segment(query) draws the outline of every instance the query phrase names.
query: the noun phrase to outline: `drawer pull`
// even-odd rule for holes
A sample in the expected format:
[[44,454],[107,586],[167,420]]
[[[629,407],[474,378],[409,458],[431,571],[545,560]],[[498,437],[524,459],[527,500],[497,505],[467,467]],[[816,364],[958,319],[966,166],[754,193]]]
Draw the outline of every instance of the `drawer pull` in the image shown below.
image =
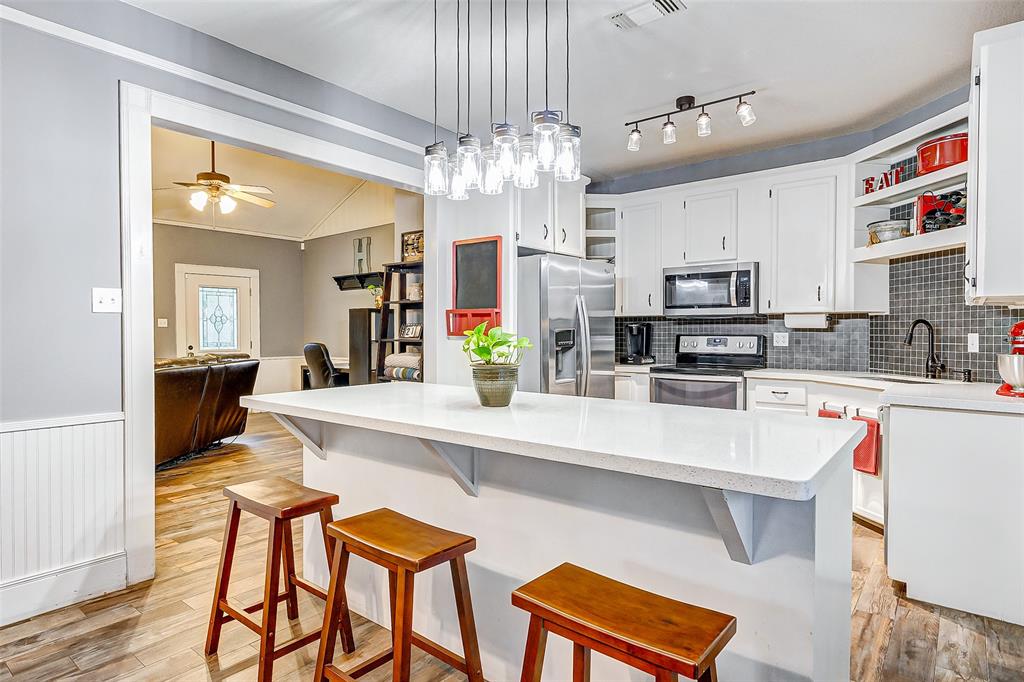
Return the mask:
[[783,396],[787,396],[789,395],[789,391],[783,391],[773,390],[770,392],[774,395]]

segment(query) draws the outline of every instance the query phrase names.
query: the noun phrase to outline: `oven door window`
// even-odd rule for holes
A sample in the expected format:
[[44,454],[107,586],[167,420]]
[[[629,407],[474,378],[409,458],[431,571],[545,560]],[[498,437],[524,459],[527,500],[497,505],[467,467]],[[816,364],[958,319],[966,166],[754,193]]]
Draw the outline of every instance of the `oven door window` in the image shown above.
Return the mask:
[[720,273],[704,273],[666,276],[665,295],[665,307],[671,309],[717,309],[735,306],[732,296],[732,280],[733,272],[722,272]]
[[735,382],[704,381],[652,378],[652,401],[658,403],[727,409],[741,409],[739,398],[742,384]]

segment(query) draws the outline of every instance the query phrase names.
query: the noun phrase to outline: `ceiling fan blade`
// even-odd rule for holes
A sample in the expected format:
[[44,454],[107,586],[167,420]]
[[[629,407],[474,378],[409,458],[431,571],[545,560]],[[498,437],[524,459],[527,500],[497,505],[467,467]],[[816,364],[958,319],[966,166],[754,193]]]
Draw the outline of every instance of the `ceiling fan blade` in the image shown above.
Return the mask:
[[226,189],[243,192],[259,194],[273,194],[272,190],[263,186],[259,186],[235,184],[223,184],[222,186]]
[[177,185],[191,189],[206,189],[205,185],[198,184],[194,182],[182,182],[174,181],[173,184]]
[[271,208],[275,206],[275,202],[273,201],[242,192],[228,189],[230,190],[225,190],[225,194],[239,200],[245,201],[265,208]]

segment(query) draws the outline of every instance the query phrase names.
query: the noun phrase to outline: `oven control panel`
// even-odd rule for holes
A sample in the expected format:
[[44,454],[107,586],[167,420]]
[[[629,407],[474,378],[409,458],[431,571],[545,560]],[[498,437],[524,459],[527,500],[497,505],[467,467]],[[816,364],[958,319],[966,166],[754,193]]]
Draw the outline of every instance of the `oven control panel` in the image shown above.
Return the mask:
[[677,335],[676,347],[677,353],[711,354],[750,355],[760,355],[763,351],[763,337],[755,335],[747,336],[699,336]]

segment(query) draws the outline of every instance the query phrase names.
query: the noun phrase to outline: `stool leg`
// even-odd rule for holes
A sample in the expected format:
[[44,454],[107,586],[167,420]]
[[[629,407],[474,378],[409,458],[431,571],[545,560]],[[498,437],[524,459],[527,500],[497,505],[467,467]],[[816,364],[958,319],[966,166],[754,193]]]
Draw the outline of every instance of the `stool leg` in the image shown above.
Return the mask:
[[678,674],[668,670],[658,668],[655,674],[655,682],[678,682]]
[[465,555],[461,555],[450,561],[456,603],[459,620],[468,677],[471,682],[483,682],[483,676],[472,604],[465,559]]
[[521,675],[521,682],[540,682],[546,645],[547,631],[543,625],[543,620],[536,614],[531,616]]
[[[314,677],[315,682],[324,682],[324,668],[332,663],[336,639],[341,624],[340,611],[347,613],[346,593],[344,588],[347,572],[349,553],[343,542],[335,543],[335,551],[332,559],[327,601],[325,607],[324,620],[321,632],[320,644]],[[351,653],[349,649],[345,649],[346,653]],[[342,634],[344,647],[344,634]]]
[[[345,576],[343,572],[339,589],[341,593],[342,606],[338,610],[338,615],[343,648],[344,653],[353,653],[355,649],[355,643],[350,614],[347,604],[347,599],[345,591]],[[328,566],[332,566],[336,545],[343,544],[335,541],[333,537],[328,534],[327,527],[333,521],[332,508],[328,507],[321,510],[319,514],[322,535],[327,556]],[[346,548],[344,555],[346,571],[349,553]]]
[[216,580],[205,648],[206,655],[212,655],[217,651],[221,629],[223,624],[220,602],[227,599],[228,587],[236,543],[240,514],[240,509],[235,501],[231,499],[229,507],[220,561]]
[[271,529],[268,541],[268,551],[265,584],[265,592],[261,628],[259,661],[257,675],[258,682],[271,682],[273,669],[280,570],[282,565],[282,550],[284,531],[284,522],[280,519],[274,519],[271,523]]
[[295,584],[296,573],[292,529],[292,524],[291,520],[284,520],[283,525],[283,538],[282,542],[284,567],[285,590],[287,597],[287,617],[292,620],[297,619],[299,615],[297,597],[297,590]]
[[714,661],[712,661],[709,667],[705,671],[699,678],[699,682],[717,682],[717,675],[716,666]]
[[578,643],[574,643],[573,648],[573,682],[590,682],[590,672],[591,650]]
[[413,604],[414,572],[399,568],[396,577],[396,599],[395,618],[392,629],[393,635],[393,682],[409,682],[411,667],[412,622]]

